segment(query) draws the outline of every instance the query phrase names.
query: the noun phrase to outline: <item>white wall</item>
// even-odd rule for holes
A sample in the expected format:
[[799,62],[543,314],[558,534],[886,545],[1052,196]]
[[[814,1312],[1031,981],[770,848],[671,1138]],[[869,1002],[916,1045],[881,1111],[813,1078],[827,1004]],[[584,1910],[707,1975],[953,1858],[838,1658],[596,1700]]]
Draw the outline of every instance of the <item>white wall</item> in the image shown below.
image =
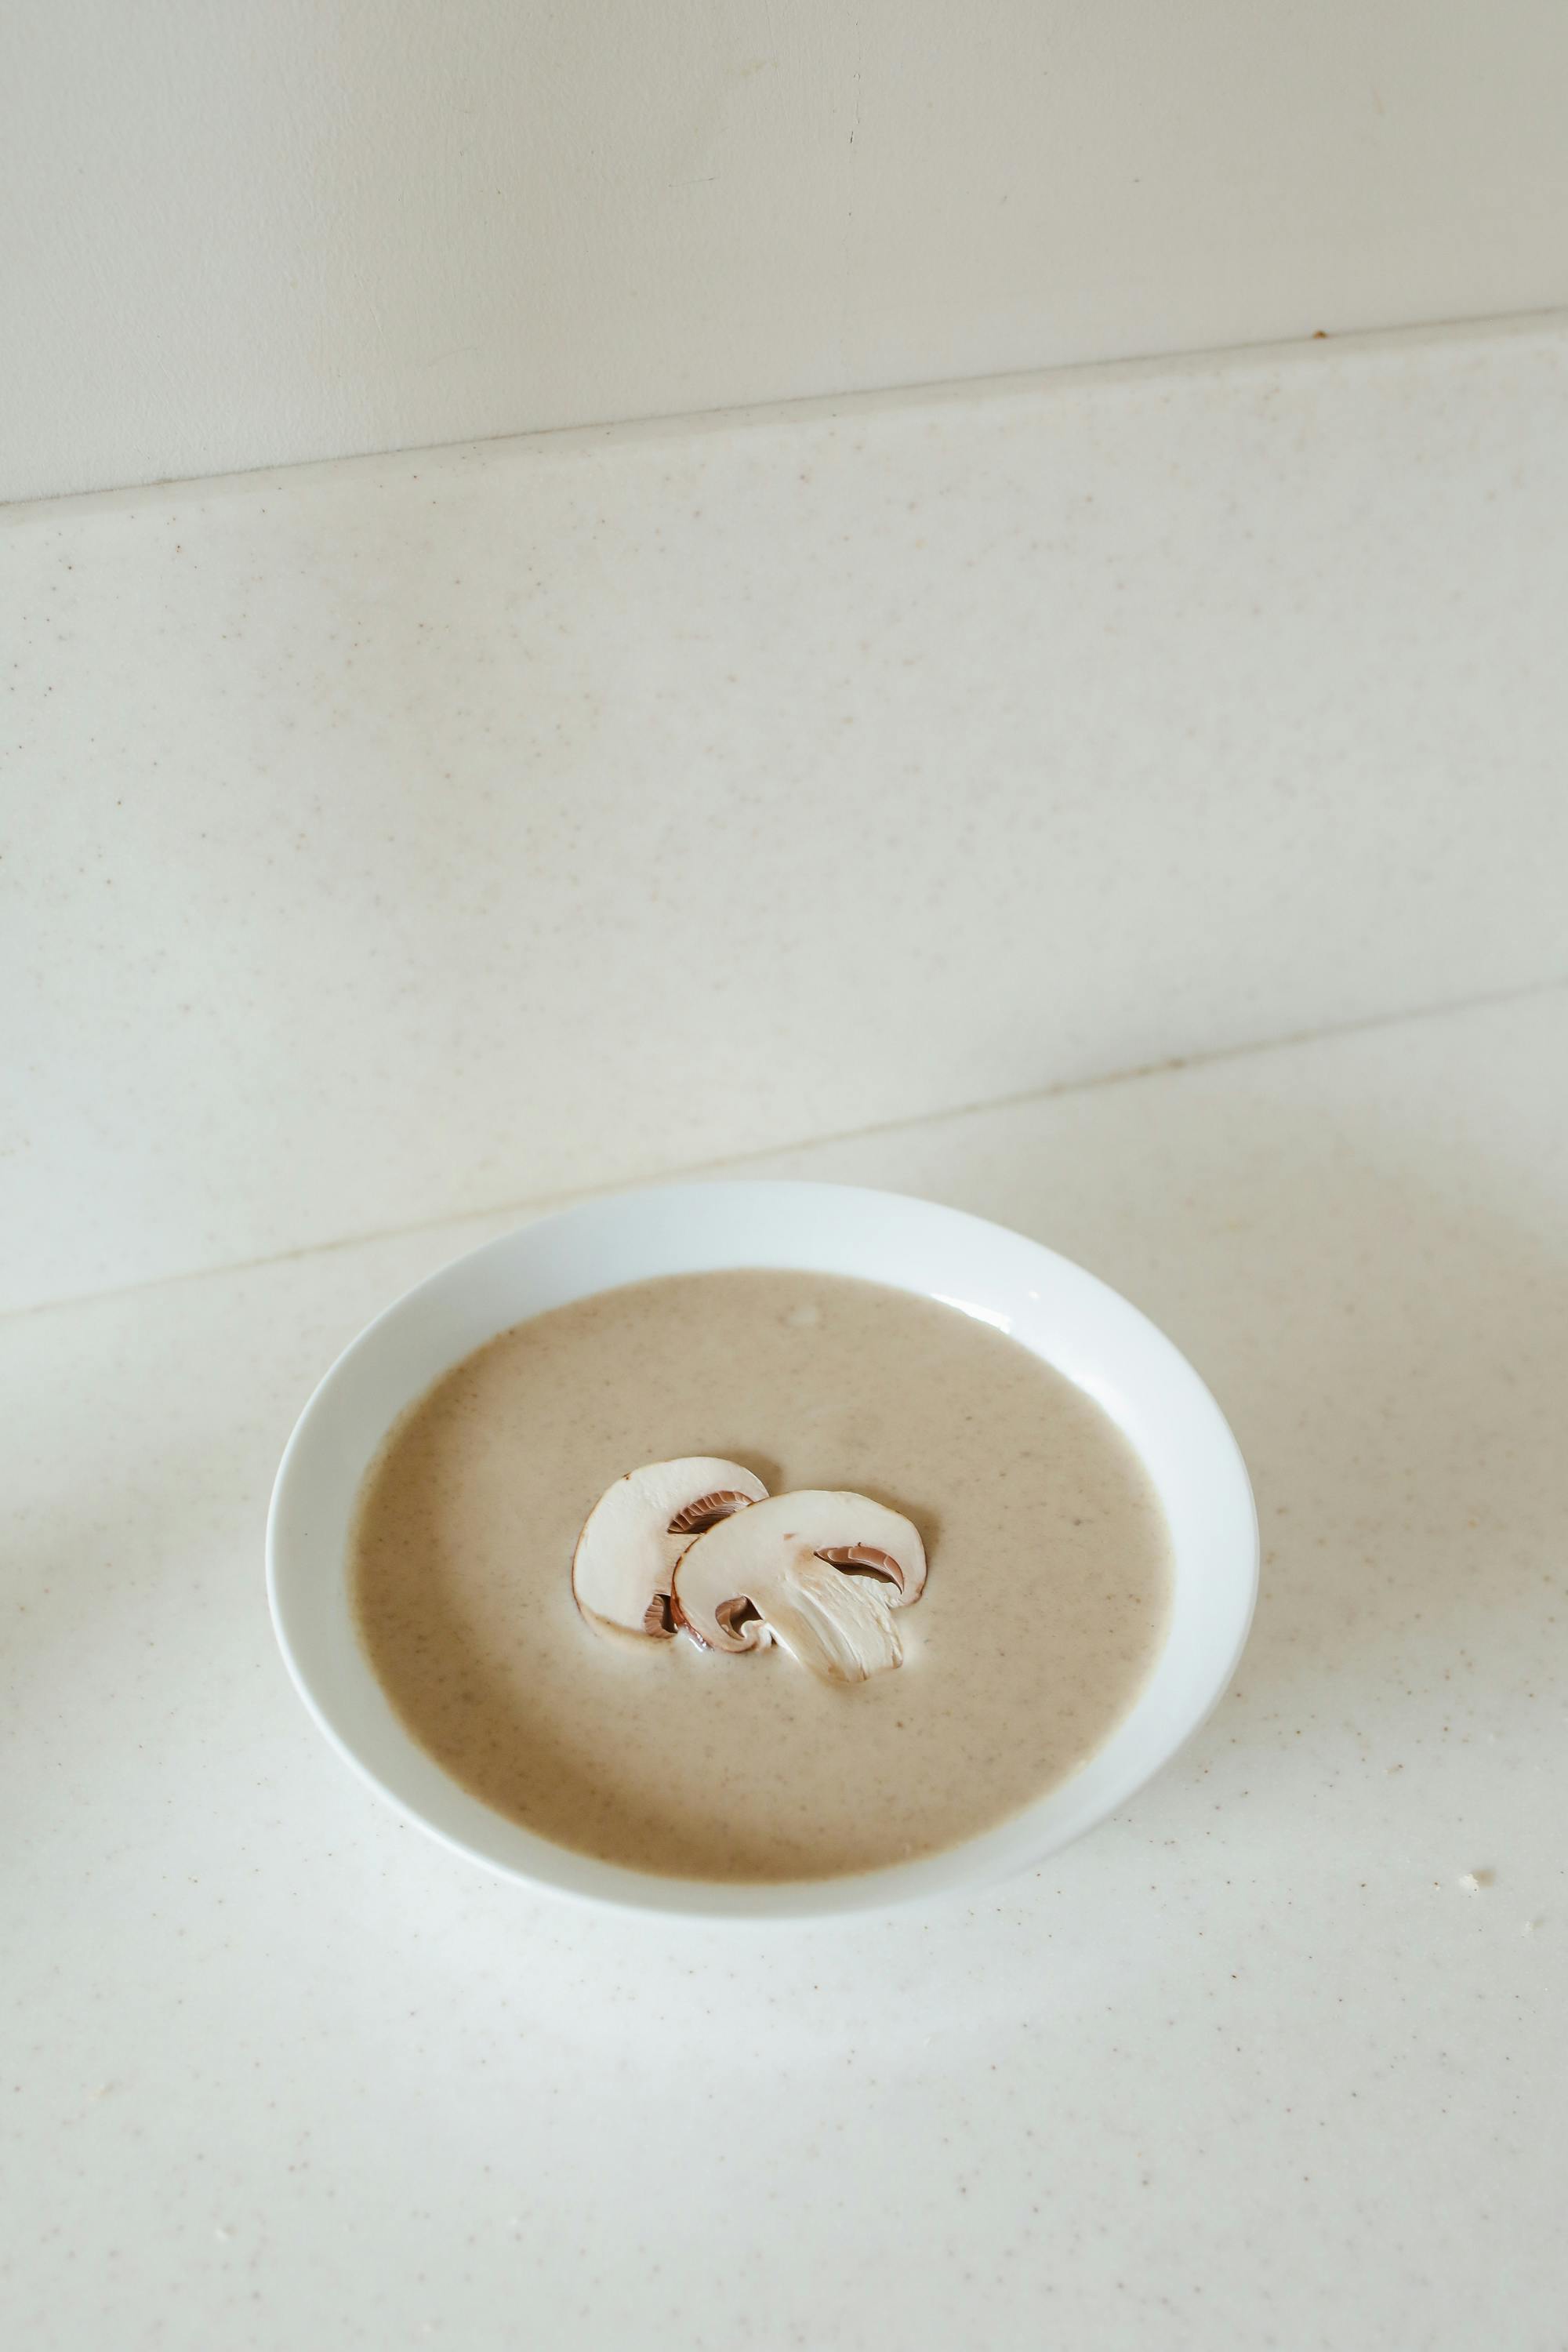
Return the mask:
[[0,31],[4,88],[0,497],[35,494],[833,391],[1541,307],[1568,299],[1568,141],[1562,132],[1568,10],[1553,0],[10,0]]
[[626,428],[16,509],[0,534],[0,638],[14,658],[0,914],[0,1304],[22,1304],[641,1174],[1189,1055],[1565,976],[1568,328],[1193,362],[699,428]]

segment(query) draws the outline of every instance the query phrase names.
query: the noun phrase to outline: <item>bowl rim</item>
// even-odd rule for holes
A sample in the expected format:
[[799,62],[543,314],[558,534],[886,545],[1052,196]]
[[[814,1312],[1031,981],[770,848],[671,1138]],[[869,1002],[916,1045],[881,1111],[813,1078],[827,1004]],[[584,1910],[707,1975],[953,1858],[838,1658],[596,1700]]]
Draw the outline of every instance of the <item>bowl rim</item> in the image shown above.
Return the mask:
[[[1233,1678],[1249,1634],[1258,1591],[1259,1538],[1255,1497],[1238,1443],[1207,1384],[1163,1331],[1112,1286],[1031,1236],[966,1211],[913,1194],[809,1180],[681,1179],[592,1197],[523,1223],[456,1255],[392,1299],[343,1348],[311,1390],[283,1450],[271,1495],[265,1534],[268,1611],[284,1664],[308,1715],[355,1776],[397,1815],[458,1855],[512,1883],[598,1911],[722,1925],[803,1923],[900,1909],[955,1893],[976,1893],[1046,1861],[1129,1802],[1175,1759],[1208,1719]],[[1202,1676],[1202,1696],[1174,1739],[1059,1834],[1030,1827],[1118,1734],[1120,1725],[1068,1780],[986,1830],[931,1854],[835,1877],[770,1882],[686,1879],[640,1871],[549,1842],[483,1804],[441,1769],[386,1706],[404,1748],[501,1832],[491,1850],[440,1822],[389,1784],[344,1730],[303,1652],[284,1558],[290,1503],[313,1437],[332,1402],[392,1329],[446,1291],[459,1275],[529,1243],[543,1247],[574,1231],[693,1205],[762,1202],[839,1202],[891,1214],[916,1212],[955,1231],[962,1226],[1027,1254],[1058,1279],[1068,1279],[1158,1350],[1205,1423],[1213,1474],[1226,1486],[1242,1536],[1229,1571],[1236,1591],[1225,1641],[1215,1646]],[[655,1275],[650,1269],[599,1285],[605,1292]],[[917,1297],[936,1295],[894,1282]],[[592,1284],[572,1296],[595,1296]]]

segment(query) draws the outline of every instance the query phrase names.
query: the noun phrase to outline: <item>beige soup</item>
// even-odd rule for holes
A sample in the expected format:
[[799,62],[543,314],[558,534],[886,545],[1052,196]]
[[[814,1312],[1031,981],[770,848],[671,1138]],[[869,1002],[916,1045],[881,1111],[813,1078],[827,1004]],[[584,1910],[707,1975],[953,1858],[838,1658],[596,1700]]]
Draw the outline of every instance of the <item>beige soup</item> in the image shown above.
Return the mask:
[[[859,1280],[783,1272],[737,1271],[658,1279],[602,1294],[519,1325],[458,1365],[403,1418],[367,1480],[354,1544],[360,1631],[375,1669],[409,1731],[464,1786],[496,1810],[562,1845],[650,1872],[713,1879],[772,1881],[858,1872],[943,1848],[1001,1821],[1071,1773],[1122,1718],[1152,1666],[1167,1621],[1169,1538],[1150,1481],[1121,1433],[1089,1398],[1009,1338],[951,1307]],[[855,1686],[819,1682],[776,1648],[739,1657],[594,1632],[574,1605],[569,1564],[580,1525],[605,1486],[637,1465],[699,1453],[749,1465],[774,1493],[799,1486],[858,1488],[906,1512],[922,1531],[931,1563],[924,1597],[899,1617],[906,1664]]]

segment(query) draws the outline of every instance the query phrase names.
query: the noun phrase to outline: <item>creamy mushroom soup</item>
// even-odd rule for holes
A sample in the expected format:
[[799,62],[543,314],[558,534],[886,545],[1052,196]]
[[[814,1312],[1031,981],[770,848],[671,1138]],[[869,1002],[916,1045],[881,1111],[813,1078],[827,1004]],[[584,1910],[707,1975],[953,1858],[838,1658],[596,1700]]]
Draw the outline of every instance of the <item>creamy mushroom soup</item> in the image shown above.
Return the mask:
[[[1168,1532],[1151,1483],[1127,1441],[1087,1395],[1003,1333],[952,1307],[857,1279],[743,1269],[658,1279],[600,1294],[523,1323],[462,1361],[402,1419],[367,1478],[353,1545],[361,1637],[406,1728],[463,1786],[502,1813],[557,1843],[649,1872],[709,1879],[774,1881],[855,1873],[944,1848],[1003,1820],[1075,1770],[1127,1713],[1164,1637],[1170,1577]],[[916,1602],[895,1612],[903,1664],[858,1683],[826,1681],[776,1646],[737,1654],[595,1627],[574,1601],[571,1562],[581,1528],[603,1492],[634,1466],[699,1454],[743,1465],[768,1491],[850,1489],[907,1517],[923,1538],[930,1571]]]

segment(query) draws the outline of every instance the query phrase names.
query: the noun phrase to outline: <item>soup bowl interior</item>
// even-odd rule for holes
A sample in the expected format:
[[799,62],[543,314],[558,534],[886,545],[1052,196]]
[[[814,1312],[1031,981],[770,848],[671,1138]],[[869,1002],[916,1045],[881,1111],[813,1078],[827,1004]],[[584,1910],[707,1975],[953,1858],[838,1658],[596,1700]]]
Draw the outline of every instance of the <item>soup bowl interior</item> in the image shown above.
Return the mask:
[[[1129,1800],[1202,1723],[1230,1679],[1247,1635],[1258,1585],[1258,1533],[1252,1494],[1238,1448],[1218,1407],[1184,1357],[1135,1308],[1095,1277],[1029,1239],[959,1212],[914,1199],[827,1185],[742,1181],[672,1186],[595,1201],[501,1237],[442,1269],[390,1307],[344,1351],[308,1403],[280,1464],[268,1528],[268,1584],[278,1640],[302,1699],[331,1742],[384,1798],[450,1847],[499,1872],[569,1896],[626,1908],[739,1920],[802,1917],[868,1910],[984,1884],[1049,1856]],[[1127,1716],[1075,1774],[997,1826],[949,1850],[851,1877],[766,1884],[687,1881],[644,1874],[562,1848],[498,1814],[451,1780],[403,1727],[372,1669],[354,1627],[349,1546],[361,1486],[393,1423],[458,1360],[522,1320],[584,1296],[656,1276],[736,1267],[794,1269],[865,1278],[944,1302],[1009,1334],[1092,1396],[1133,1444],[1159,1494],[1172,1536],[1174,1595],[1163,1652]]]

